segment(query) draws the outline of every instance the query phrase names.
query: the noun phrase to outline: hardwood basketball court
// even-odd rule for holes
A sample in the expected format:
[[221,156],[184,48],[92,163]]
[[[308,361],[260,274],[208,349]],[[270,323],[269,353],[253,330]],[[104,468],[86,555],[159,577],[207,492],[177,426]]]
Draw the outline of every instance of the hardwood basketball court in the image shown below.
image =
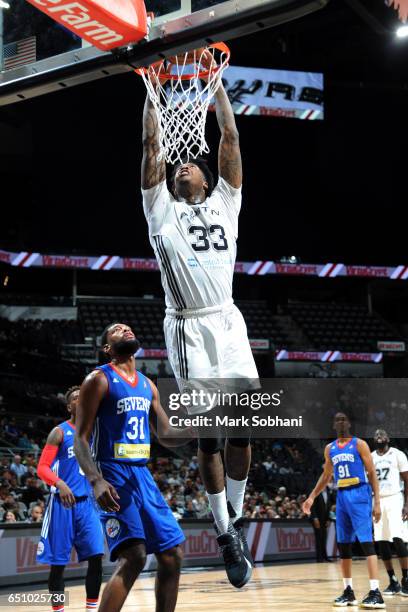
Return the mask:
[[[311,563],[259,566],[254,571],[252,580],[244,589],[236,590],[230,586],[223,571],[215,570],[185,571],[182,575],[177,612],[212,612],[245,612],[269,610],[287,610],[291,612],[328,611],[332,609],[332,600],[342,592],[340,564],[336,562],[319,564]],[[136,583],[123,607],[123,611],[153,612],[155,608],[154,589],[154,576],[148,575],[141,577]],[[83,584],[67,583],[70,600],[65,612],[79,612],[85,609],[85,590]],[[354,589],[359,602],[368,591],[368,584],[365,561],[354,562]],[[387,610],[408,611],[408,598],[395,596],[386,600]],[[14,606],[7,609],[17,612],[26,612],[30,610],[41,612],[49,612],[50,606]],[[388,584],[388,577],[381,566],[380,585],[383,590]],[[43,589],[29,587],[24,592],[45,592]],[[5,600],[5,591],[1,592],[1,601]],[[394,567],[400,575],[397,563],[394,560]]]

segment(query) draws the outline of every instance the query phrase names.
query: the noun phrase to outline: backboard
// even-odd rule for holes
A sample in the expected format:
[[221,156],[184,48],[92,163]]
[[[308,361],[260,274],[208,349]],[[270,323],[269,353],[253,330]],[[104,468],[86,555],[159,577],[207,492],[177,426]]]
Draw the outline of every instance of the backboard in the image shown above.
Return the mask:
[[[329,0],[146,0],[146,10],[153,15],[148,37],[140,43],[112,52],[100,51],[42,13],[24,0],[8,0],[9,8],[1,8],[5,2],[0,0],[0,106],[111,75],[130,71],[134,68],[149,64],[170,55],[222,40],[228,40],[301,17],[326,5]],[[73,4],[80,6],[80,1]]]

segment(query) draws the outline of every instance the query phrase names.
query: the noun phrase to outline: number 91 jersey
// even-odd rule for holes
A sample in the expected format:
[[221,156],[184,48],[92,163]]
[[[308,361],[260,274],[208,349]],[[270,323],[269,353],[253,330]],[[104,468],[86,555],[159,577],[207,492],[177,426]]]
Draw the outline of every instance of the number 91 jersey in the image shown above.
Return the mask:
[[331,444],[329,453],[333,465],[335,482],[338,488],[344,488],[368,482],[364,464],[358,450],[357,445],[358,439],[354,437],[342,445],[336,440]]
[[96,368],[103,371],[108,381],[108,392],[100,404],[94,426],[92,450],[96,461],[111,461],[145,465],[150,457],[150,443],[149,414],[152,397],[152,390],[149,380],[140,372],[136,372],[136,377],[133,383],[127,378],[112,364],[110,363]]
[[167,189],[166,180],[147,190],[142,190],[144,211],[148,224],[150,241],[155,253],[161,272],[167,307],[179,310],[204,308],[223,304],[232,299],[232,283],[237,250],[236,243],[238,232],[238,217],[241,205],[241,189],[236,189],[220,177],[218,183],[209,197],[203,203],[191,204],[176,200]]

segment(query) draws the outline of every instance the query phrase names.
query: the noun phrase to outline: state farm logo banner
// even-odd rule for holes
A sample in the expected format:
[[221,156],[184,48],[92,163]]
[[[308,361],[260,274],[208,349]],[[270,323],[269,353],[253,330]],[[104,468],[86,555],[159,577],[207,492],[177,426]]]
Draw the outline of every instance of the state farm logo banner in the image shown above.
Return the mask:
[[278,116],[312,120],[324,118],[324,85],[323,74],[247,67],[230,66],[224,74],[223,81],[235,113],[247,115],[253,114],[271,116]]

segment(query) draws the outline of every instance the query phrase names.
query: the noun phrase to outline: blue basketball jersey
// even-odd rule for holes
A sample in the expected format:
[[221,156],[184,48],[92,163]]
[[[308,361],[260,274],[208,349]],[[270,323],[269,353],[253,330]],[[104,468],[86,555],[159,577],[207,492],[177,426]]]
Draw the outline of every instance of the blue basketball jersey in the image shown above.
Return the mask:
[[110,363],[96,368],[103,371],[108,381],[109,389],[98,410],[94,430],[93,452],[96,461],[116,461],[142,465],[146,464],[150,456],[150,444],[149,413],[152,397],[152,390],[148,379],[140,372],[136,372],[136,378],[132,384],[113,364]]
[[357,448],[357,438],[353,437],[344,445],[340,446],[337,439],[331,444],[329,454],[333,464],[335,481],[338,487],[342,488],[368,482],[367,476],[365,470],[364,464]]
[[[90,494],[90,486],[74,455],[74,445],[75,427],[67,421],[66,421],[57,426],[63,431],[63,438],[55,459],[51,467],[52,471],[58,475],[70,488],[76,497],[86,496]],[[51,487],[51,492],[60,493],[56,487]]]

